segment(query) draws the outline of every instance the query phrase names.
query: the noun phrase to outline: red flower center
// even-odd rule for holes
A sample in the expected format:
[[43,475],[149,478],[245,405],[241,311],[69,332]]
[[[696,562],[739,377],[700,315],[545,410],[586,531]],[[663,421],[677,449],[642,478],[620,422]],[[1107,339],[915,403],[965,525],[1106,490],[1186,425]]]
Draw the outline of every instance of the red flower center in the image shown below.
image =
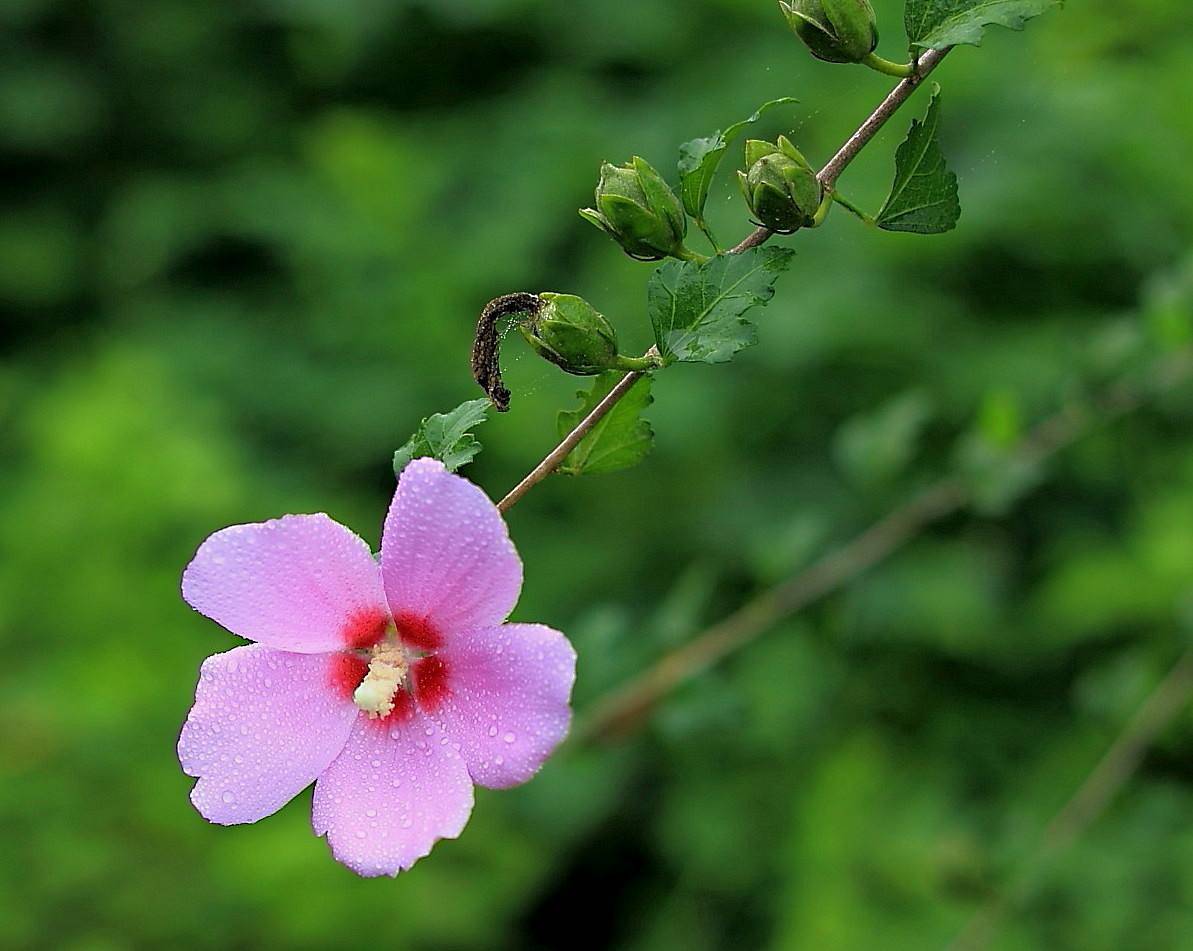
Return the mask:
[[331,670],[331,685],[338,694],[356,703],[374,723],[387,725],[409,721],[416,707],[426,713],[435,713],[451,695],[449,667],[439,650],[443,639],[427,618],[405,613],[391,621],[389,615],[376,611],[364,611],[351,616],[344,629],[344,641],[348,649],[336,655]]

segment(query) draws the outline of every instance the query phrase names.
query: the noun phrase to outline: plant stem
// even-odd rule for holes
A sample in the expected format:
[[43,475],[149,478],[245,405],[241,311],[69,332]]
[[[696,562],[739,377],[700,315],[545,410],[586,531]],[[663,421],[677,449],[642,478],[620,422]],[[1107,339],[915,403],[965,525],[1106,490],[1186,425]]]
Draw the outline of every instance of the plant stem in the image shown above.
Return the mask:
[[661,360],[650,351],[642,357],[630,357],[623,354],[619,354],[616,361],[616,369],[640,373],[647,372],[657,369],[661,366]]
[[826,190],[822,197],[820,204],[813,217],[811,228],[819,227],[823,224],[832,208],[833,202],[832,193]]
[[[934,70],[947,53],[947,49],[929,51],[917,60],[915,72],[897,85],[818,173],[818,177],[826,190],[831,192],[838,177],[913,92],[926,76]],[[498,507],[504,513],[541,480],[548,476],[592,427],[627,393],[641,373],[630,371],[610,392],[546,457],[503,498]],[[761,226],[726,254],[738,254],[765,243],[774,233]],[[683,247],[677,257],[687,260],[704,261],[709,260]],[[643,358],[658,357],[657,351],[652,348]]]
[[[758,595],[686,643],[664,654],[658,661],[596,701],[572,733],[574,741],[584,742],[623,734],[637,725],[645,714],[671,690],[756,640],[777,622],[832,593],[895,552],[932,525],[968,506],[973,501],[969,489],[954,477],[945,477],[785,582]],[[1015,460],[1026,465],[1039,465],[1100,425],[1122,418],[1157,396],[1193,378],[1193,347],[1158,359],[1140,383],[1132,382],[1115,383],[1085,404],[1068,406],[1035,426],[1015,451]]]
[[924,528],[959,510],[968,501],[964,488],[953,479],[945,479],[891,513],[846,544],[832,552],[781,585],[761,593],[721,620],[592,704],[584,718],[572,731],[572,740],[581,743],[620,736],[632,730],[659,700],[683,683],[751,643],[780,620],[830,594],[916,537]]
[[679,249],[674,252],[674,257],[685,261],[689,261],[702,264],[707,263],[710,259],[706,256],[693,251],[682,244]]
[[695,220],[696,224],[704,234],[717,254],[722,253],[722,249],[710,226],[703,216]]
[[[532,488],[558,467],[572,450],[584,437],[620,400],[644,374],[639,371],[631,371],[626,374],[588,415],[529,473],[498,503],[497,508],[504,514]],[[653,361],[657,360],[658,352],[653,346],[641,359]]]
[[829,193],[833,201],[845,208],[866,224],[870,226],[876,226],[877,222],[875,217],[870,215],[848,200],[835,189]]
[[1187,706],[1193,693],[1193,652],[1192,648],[1186,650],[1166,676],[1149,694],[1114,742],[1070,798],[1047,825],[1035,850],[1006,890],[983,905],[949,946],[948,951],[980,951],[989,945],[1005,915],[1032,893],[1041,872],[1051,858],[1068,848],[1092,825],[1136,771],[1146,752],[1158,736]]
[[911,76],[915,68],[912,63],[900,64],[886,59],[872,52],[862,60],[862,64],[887,75],[903,78]]
[[[847,167],[930,73],[938,66],[949,50],[930,50],[917,60],[914,73],[901,81],[843,145],[833,157],[817,174],[825,189],[831,189]],[[749,235],[728,253],[740,253],[765,243],[774,233],[761,226]]]

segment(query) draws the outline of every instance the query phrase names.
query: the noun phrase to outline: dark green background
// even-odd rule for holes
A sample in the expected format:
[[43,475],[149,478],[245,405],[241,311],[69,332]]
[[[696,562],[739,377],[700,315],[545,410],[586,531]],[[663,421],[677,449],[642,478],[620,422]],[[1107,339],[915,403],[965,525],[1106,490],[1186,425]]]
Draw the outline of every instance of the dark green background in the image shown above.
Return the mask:
[[[589,201],[599,162],[641,153],[672,178],[677,143],[742,118],[764,99],[795,94],[803,104],[771,111],[760,131],[789,133],[818,165],[891,86],[885,76],[811,61],[766,0],[251,0],[4,0],[0,15],[0,753],[0,946],[56,948],[209,947],[924,949],[942,947],[978,905],[1031,864],[1042,830],[1182,649],[1193,578],[1193,400],[1178,394],[1082,441],[1003,507],[951,518],[895,558],[674,695],[625,743],[560,753],[528,787],[480,795],[469,829],[396,880],[358,881],[309,832],[309,793],[254,827],[209,827],[191,809],[173,749],[204,656],[236,642],[179,600],[178,574],[202,538],[226,524],[322,509],[375,541],[393,481],[388,458],[423,416],[476,396],[466,361],[473,320],[488,298],[518,289],[579,292],[611,317],[630,351],[650,343],[642,305],[649,266],[630,261],[574,212]],[[1193,16],[1184,0],[1090,0],[952,55],[942,68],[945,147],[962,183],[959,230],[933,239],[871,232],[838,210],[822,230],[789,239],[799,255],[761,319],[761,343],[726,367],[675,366],[656,382],[656,452],[633,472],[544,483],[510,514],[528,580],[516,615],[566,630],[579,650],[578,708],[759,590],[854,533],[953,463],[974,428],[997,440],[1050,413],[1139,348],[1187,340],[1188,316],[1165,295],[1193,239]],[[998,948],[1167,949],[1193,944],[1193,721],[1186,711],[1157,742],[1122,796],[1004,919]],[[511,339],[506,363],[514,410],[479,430],[487,447],[467,474],[496,496],[545,452],[577,385]],[[891,174],[891,156],[923,93],[841,181],[853,199],[876,208]],[[709,203],[722,235],[745,234],[744,210],[727,173]],[[880,2],[882,53],[900,56],[900,8]]]

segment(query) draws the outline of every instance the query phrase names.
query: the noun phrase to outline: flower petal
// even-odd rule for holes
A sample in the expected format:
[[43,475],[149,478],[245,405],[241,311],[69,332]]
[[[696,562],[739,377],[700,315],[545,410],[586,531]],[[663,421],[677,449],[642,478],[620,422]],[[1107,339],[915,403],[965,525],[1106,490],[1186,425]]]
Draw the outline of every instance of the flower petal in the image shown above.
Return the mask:
[[212,534],[201,546],[183,574],[182,595],[193,608],[242,637],[284,650],[305,653],[332,651],[348,645],[366,646],[382,635],[389,618],[377,566],[365,541],[324,514],[287,516],[266,522],[232,526]]
[[336,656],[284,653],[257,645],[246,645],[207,658],[202,665],[195,701],[178,741],[178,757],[185,773],[198,779],[190,798],[203,817],[220,825],[253,822],[273,813],[315,780],[343,749],[359,712],[348,695],[335,691]]
[[538,624],[506,624],[453,640],[441,653],[445,670],[446,695],[435,714],[452,740],[459,744],[473,780],[479,785],[498,788],[513,786],[530,779],[568,732],[571,714],[569,701],[575,677],[576,652],[562,633]]
[[342,753],[318,779],[313,798],[312,822],[316,835],[326,835],[335,859],[363,876],[395,875],[428,854],[437,840],[457,837],[467,823],[473,804],[473,786],[460,755],[435,722],[412,710],[409,719],[399,722],[360,718]]
[[382,570],[388,603],[401,632],[411,618],[418,628],[415,640],[423,648],[434,647],[439,639],[472,628],[496,626],[506,619],[517,600],[522,581],[522,567],[501,514],[480,488],[463,478],[450,473],[439,461],[427,458],[412,461],[403,471],[385,523],[382,545]]

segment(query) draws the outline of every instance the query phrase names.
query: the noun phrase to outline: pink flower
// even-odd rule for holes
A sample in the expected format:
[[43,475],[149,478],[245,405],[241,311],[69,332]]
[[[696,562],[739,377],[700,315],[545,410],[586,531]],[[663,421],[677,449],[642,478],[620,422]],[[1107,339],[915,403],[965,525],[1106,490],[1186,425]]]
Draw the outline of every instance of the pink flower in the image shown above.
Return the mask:
[[396,874],[427,854],[438,839],[459,836],[473,807],[473,784],[509,788],[531,778],[568,731],[576,653],[562,634],[542,625],[504,623],[520,595],[522,567],[499,511],[479,488],[430,459],[419,459],[404,469],[384,525],[380,566],[363,540],[325,515],[291,515],[263,523],[231,526],[205,540],[183,575],[182,594],[192,607],[242,637],[256,642],[207,658],[177,749],[183,770],[198,779],[190,798],[203,817],[220,824],[252,823],[274,812],[314,781],[313,831],[327,838],[335,858],[362,875]]

